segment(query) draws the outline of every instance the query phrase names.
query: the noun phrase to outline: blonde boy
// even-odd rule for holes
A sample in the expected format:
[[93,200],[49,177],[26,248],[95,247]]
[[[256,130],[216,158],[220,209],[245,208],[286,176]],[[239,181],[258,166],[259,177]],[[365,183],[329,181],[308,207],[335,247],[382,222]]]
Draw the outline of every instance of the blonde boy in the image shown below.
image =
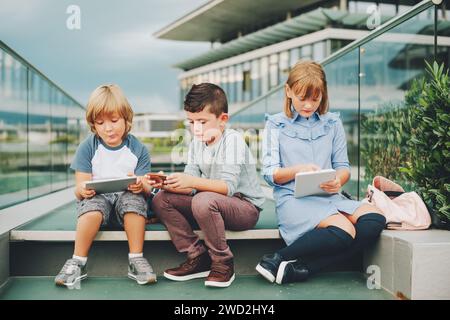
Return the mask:
[[[71,167],[75,172],[78,221],[77,226],[74,253],[71,259],[68,259],[55,279],[57,285],[73,286],[77,281],[87,278],[86,263],[89,250],[100,226],[117,226],[124,227],[127,235],[129,246],[129,255],[128,276],[141,284],[156,282],[156,276],[147,260],[143,256],[143,248],[147,210],[147,203],[144,197],[144,192],[148,193],[151,187],[143,183],[141,176],[150,171],[150,159],[147,149],[133,135],[129,134],[132,125],[133,111],[122,91],[117,85],[103,85],[94,90],[89,99],[86,112],[86,120],[93,134],[89,135],[80,145],[77,150]],[[94,190],[85,189],[85,181],[101,179],[125,177],[128,175],[137,175],[137,183],[129,186],[128,191],[114,193],[96,194]]]

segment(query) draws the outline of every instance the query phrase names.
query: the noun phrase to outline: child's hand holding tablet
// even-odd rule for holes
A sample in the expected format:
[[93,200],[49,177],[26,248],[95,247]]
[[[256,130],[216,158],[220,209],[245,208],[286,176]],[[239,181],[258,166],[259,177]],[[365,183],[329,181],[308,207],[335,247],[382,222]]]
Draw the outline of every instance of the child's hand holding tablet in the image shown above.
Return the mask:
[[320,170],[305,172],[298,172],[295,177],[295,197],[299,198],[302,197],[312,195],[324,195],[339,192],[333,190],[336,190],[336,171],[333,169],[326,169],[324,170]]
[[339,192],[342,186],[341,187],[341,183],[340,179],[335,176],[335,179],[333,180],[328,181],[321,184],[320,187],[323,190],[331,194]]
[[[128,177],[109,179],[94,180],[85,182],[85,189],[90,190],[95,190],[95,194],[118,192],[129,190],[129,185],[138,185],[137,177],[135,176]],[[138,191],[133,188],[132,192],[136,193]]]

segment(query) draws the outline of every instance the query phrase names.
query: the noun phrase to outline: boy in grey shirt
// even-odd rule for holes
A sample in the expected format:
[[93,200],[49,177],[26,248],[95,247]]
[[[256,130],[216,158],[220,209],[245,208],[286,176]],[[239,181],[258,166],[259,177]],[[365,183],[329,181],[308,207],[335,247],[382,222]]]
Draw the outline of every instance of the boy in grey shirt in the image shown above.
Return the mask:
[[[152,209],[166,226],[173,242],[178,251],[187,253],[187,261],[178,267],[166,270],[164,276],[170,280],[183,281],[206,276],[205,286],[228,287],[235,278],[234,272],[233,255],[226,241],[225,229],[238,231],[250,229],[255,226],[265,199],[257,177],[256,164],[243,138],[237,131],[225,128],[228,118],[228,107],[225,94],[220,87],[209,83],[203,83],[192,87],[185,100],[184,107],[194,138],[190,145],[188,155],[188,162],[183,173],[175,173],[168,176],[166,183],[152,201]],[[203,232],[206,246],[200,242],[198,235],[193,232],[192,226],[197,224]]]

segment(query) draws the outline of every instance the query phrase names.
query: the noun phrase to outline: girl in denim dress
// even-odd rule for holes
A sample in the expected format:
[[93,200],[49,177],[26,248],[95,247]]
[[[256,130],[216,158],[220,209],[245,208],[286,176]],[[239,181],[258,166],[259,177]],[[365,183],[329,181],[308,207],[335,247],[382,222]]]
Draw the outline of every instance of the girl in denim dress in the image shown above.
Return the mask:
[[[287,246],[273,254],[265,255],[255,269],[270,282],[284,283],[303,281],[310,275],[328,265],[350,257],[375,240],[385,226],[385,219],[376,207],[346,198],[340,192],[341,188],[350,179],[350,167],[348,159],[345,133],[339,114],[328,112],[328,98],[326,76],[320,64],[310,61],[296,63],[290,73],[285,88],[285,96],[284,111],[273,115],[266,115],[266,124],[263,142],[263,177],[273,188],[280,233]],[[332,168],[336,170],[336,179],[322,184],[321,188],[329,194],[324,196],[310,196],[295,198],[294,194],[296,173]]]

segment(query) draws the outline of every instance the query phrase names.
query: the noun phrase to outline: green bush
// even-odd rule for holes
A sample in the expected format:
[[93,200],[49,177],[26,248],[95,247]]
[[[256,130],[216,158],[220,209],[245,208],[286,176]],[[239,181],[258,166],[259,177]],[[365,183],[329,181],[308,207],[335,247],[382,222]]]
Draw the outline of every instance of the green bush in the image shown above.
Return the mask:
[[435,61],[432,66],[427,63],[427,72],[429,76],[427,81],[422,82],[422,90],[419,96],[414,99],[410,97],[412,120],[411,138],[409,142],[411,158],[407,166],[401,170],[414,182],[417,191],[439,219],[450,222],[450,87],[448,69],[444,72],[444,64],[439,66]]
[[365,167],[365,179],[369,181],[376,175],[381,175],[398,182],[408,190],[415,190],[428,205],[434,218],[450,224],[450,95],[448,70],[444,72],[444,65],[439,66],[436,62],[432,66],[427,63],[428,78],[415,80],[406,94],[404,105],[386,105],[374,112],[362,115],[361,157]]

